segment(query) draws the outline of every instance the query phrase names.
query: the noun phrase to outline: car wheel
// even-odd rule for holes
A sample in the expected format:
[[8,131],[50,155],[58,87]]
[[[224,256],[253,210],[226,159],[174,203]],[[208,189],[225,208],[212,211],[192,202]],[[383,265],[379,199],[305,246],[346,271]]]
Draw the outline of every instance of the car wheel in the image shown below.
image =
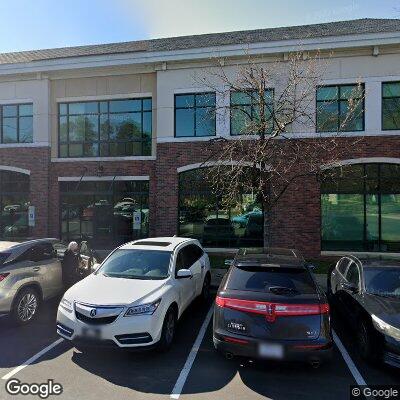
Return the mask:
[[26,288],[21,291],[17,296],[14,301],[14,305],[12,311],[12,318],[14,322],[20,325],[24,325],[29,323],[35,319],[39,310],[40,300],[37,290],[33,288]]
[[170,307],[166,314],[163,324],[162,329],[161,336],[160,340],[158,344],[158,351],[163,352],[168,351],[171,346],[175,335],[176,323],[177,318],[176,317],[176,313],[173,307]]
[[376,361],[376,355],[374,349],[374,344],[373,346],[374,340],[371,330],[366,322],[362,321],[359,326],[357,333],[357,339],[359,352],[362,358],[366,360],[372,361]]
[[201,301],[203,304],[208,302],[210,295],[210,290],[211,280],[209,274],[207,274],[204,280],[202,290],[200,297]]

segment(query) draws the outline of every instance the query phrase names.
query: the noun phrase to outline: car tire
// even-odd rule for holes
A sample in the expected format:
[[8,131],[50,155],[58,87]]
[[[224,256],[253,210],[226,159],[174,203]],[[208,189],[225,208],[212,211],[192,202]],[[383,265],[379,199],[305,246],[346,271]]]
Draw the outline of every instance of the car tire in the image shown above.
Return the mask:
[[360,355],[363,359],[371,362],[376,361],[377,355],[375,350],[374,339],[373,333],[369,325],[366,321],[360,321],[357,332],[357,340],[358,350]]
[[40,305],[40,297],[38,292],[34,287],[30,287],[23,289],[19,292],[14,300],[12,309],[11,314],[11,318],[14,323],[18,325],[25,325],[33,321],[37,317]]
[[207,274],[204,279],[203,284],[202,290],[200,296],[200,300],[202,304],[208,304],[208,303],[210,296],[210,292],[211,278],[209,274]]
[[164,352],[168,351],[172,344],[174,339],[176,327],[177,318],[175,309],[171,306],[168,310],[164,319],[161,335],[160,341],[158,342],[157,349],[160,352]]

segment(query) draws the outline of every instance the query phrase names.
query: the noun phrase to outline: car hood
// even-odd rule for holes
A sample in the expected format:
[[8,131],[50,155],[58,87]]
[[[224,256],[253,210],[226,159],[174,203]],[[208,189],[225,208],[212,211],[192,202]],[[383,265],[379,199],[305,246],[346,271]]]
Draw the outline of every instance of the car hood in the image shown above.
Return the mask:
[[144,280],[107,277],[103,275],[96,275],[92,274],[87,277],[73,286],[66,292],[65,297],[70,301],[75,301],[93,305],[128,305],[132,303],[139,302],[145,298],[150,296],[162,288],[167,285],[167,280]]
[[369,294],[364,295],[364,305],[366,309],[370,314],[374,314],[385,322],[400,329],[400,299],[381,297]]

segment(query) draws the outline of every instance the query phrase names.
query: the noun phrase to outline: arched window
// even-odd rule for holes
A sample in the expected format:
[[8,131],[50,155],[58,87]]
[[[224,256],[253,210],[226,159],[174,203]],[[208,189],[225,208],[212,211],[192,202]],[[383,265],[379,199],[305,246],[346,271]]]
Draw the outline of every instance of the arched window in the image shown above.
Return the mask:
[[380,252],[400,252],[400,165],[394,164],[386,164],[368,163],[366,164],[354,164],[327,170],[323,174],[321,185],[321,216],[322,250],[342,250]]
[[230,247],[263,246],[263,217],[262,206],[257,200],[254,194],[243,193],[234,204],[226,207],[221,195],[214,194],[206,176],[206,168],[199,168],[179,173],[179,206],[178,225],[179,235],[197,238],[207,247]]
[[0,221],[0,237],[4,239],[22,239],[29,236],[28,218],[29,196],[29,175],[17,172],[4,170],[0,170],[0,208],[1,212]]

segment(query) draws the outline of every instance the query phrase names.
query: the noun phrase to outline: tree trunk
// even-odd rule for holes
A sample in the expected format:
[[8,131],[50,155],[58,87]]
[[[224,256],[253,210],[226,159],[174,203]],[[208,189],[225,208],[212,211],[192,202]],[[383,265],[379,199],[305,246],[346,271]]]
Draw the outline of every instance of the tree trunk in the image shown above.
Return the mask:
[[264,226],[263,239],[264,247],[266,248],[271,247],[272,241],[272,231],[271,227],[272,223],[271,222],[272,220],[271,209],[268,203],[264,202],[263,206],[264,220]]

